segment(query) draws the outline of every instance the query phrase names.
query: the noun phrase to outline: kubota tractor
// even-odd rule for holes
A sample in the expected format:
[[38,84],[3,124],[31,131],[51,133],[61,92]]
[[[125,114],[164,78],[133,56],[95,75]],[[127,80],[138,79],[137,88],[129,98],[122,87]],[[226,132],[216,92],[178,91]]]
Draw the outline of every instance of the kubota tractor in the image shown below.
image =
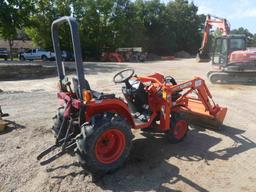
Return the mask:
[[[72,148],[77,155],[81,164],[94,173],[104,173],[116,170],[124,163],[129,154],[132,144],[133,135],[132,129],[148,130],[153,128],[165,135],[171,143],[176,143],[182,141],[186,135],[189,123],[200,123],[199,120],[207,119],[207,121],[213,121],[217,126],[221,125],[224,119],[227,109],[219,106],[213,102],[212,97],[203,79],[197,77],[192,80],[178,84],[171,76],[164,76],[158,73],[148,76],[136,76],[133,69],[126,69],[119,72],[112,78],[114,82],[123,84],[122,91],[125,99],[121,99],[113,94],[105,94],[91,89],[87,80],[85,79],[81,54],[78,27],[76,21],[70,17],[63,17],[54,21],[52,25],[52,35],[55,52],[59,78],[59,91],[57,95],[61,104],[56,115],[53,130],[56,140],[55,144],[41,153],[38,157],[38,161],[55,149],[61,147],[62,151],[41,162],[41,164],[49,163]],[[65,75],[63,66],[61,60],[61,53],[58,35],[59,27],[63,22],[68,22],[72,37],[76,68],[76,76],[70,82]],[[192,117],[197,117],[197,121]]]

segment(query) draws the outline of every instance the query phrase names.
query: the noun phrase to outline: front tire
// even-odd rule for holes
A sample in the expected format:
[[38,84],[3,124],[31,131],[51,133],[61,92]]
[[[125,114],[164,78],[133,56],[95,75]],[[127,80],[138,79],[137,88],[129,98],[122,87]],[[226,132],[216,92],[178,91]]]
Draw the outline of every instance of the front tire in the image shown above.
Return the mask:
[[178,143],[182,141],[185,137],[187,135],[188,129],[188,123],[186,119],[180,114],[178,113],[173,113],[171,117],[171,126],[169,130],[167,131],[166,135],[169,142],[175,144],[173,143]]
[[[78,148],[78,153],[80,162],[84,167],[90,171],[95,174],[112,172],[119,168],[119,167],[123,165],[129,154],[130,150],[132,146],[132,138],[133,138],[130,126],[127,122],[122,119],[117,119],[114,117],[113,119],[109,119],[109,121],[105,121],[101,120],[103,122],[95,124],[93,128],[92,126],[92,131],[89,136],[88,131],[84,130],[80,131],[86,134],[85,136],[83,133],[77,142]],[[82,127],[83,130],[87,128]]]

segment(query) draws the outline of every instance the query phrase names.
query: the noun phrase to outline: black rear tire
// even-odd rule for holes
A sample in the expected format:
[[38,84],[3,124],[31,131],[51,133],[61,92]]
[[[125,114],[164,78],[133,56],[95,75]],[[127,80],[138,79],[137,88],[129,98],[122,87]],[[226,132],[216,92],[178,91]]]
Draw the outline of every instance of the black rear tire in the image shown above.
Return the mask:
[[[52,131],[53,133],[55,138],[57,138],[60,128],[64,118],[64,107],[59,107],[61,108],[58,108],[57,114],[53,117],[54,121],[54,126],[53,124]],[[62,133],[60,133],[60,140],[62,137],[63,139],[65,135],[65,131],[62,131]]]
[[[123,165],[127,158],[130,152],[132,145],[132,138],[133,138],[130,126],[127,122],[120,118],[114,118],[106,120],[101,120],[101,123],[97,122],[91,129],[90,134],[88,132],[85,127],[82,127],[81,134],[79,139],[77,139],[77,145],[78,147],[76,151],[79,158],[79,161],[82,166],[94,174],[103,174],[115,171],[117,169]],[[113,130],[119,132],[125,139],[124,146],[123,150],[120,152],[120,156],[114,160],[108,163],[102,162],[97,155],[97,148],[99,141],[104,134]]]
[[175,144],[173,143],[178,143],[182,141],[186,136],[188,131],[188,123],[187,121],[181,114],[177,113],[173,113],[171,117],[171,126],[169,130],[167,131],[166,135],[169,142]]

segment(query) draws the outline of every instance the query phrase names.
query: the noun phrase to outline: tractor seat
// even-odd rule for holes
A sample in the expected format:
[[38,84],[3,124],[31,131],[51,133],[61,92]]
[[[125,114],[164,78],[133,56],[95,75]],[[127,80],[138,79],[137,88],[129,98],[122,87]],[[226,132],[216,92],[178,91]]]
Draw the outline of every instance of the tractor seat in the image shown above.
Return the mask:
[[[115,94],[107,94],[100,92],[95,91],[90,89],[90,88],[89,84],[87,89],[91,91],[92,95],[92,97],[98,100],[107,99],[111,99],[115,98]],[[77,77],[73,77],[72,79],[75,93],[77,94],[75,95],[79,98],[78,80]],[[87,82],[86,82],[85,85],[89,83]]]

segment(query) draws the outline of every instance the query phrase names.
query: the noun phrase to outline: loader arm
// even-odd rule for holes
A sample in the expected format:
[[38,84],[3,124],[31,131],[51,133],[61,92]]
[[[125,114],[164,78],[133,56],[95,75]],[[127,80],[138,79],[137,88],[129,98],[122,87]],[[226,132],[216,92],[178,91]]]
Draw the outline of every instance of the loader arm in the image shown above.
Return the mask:
[[[170,87],[170,90],[171,94],[178,93],[176,92],[183,91],[181,96],[177,99],[175,105],[172,106],[184,106],[183,111],[191,114],[195,116],[197,116],[196,120],[200,120],[204,118],[208,119],[215,121],[216,126],[217,125],[221,125],[225,117],[227,110],[228,109],[224,107],[220,107],[217,103],[216,105],[211,94],[203,79],[197,77],[192,80]],[[190,96],[193,92],[196,96]]]
[[[218,105],[215,104],[212,98],[212,96],[209,90],[206,85],[204,80],[198,77],[197,77],[192,80],[179,84],[175,86],[171,89],[172,94],[176,92],[182,91],[186,89],[189,89],[177,100],[177,104],[185,98],[200,100],[204,106],[207,111],[212,115],[216,114],[218,111]],[[194,98],[187,96],[194,91],[196,91],[198,98]]]

